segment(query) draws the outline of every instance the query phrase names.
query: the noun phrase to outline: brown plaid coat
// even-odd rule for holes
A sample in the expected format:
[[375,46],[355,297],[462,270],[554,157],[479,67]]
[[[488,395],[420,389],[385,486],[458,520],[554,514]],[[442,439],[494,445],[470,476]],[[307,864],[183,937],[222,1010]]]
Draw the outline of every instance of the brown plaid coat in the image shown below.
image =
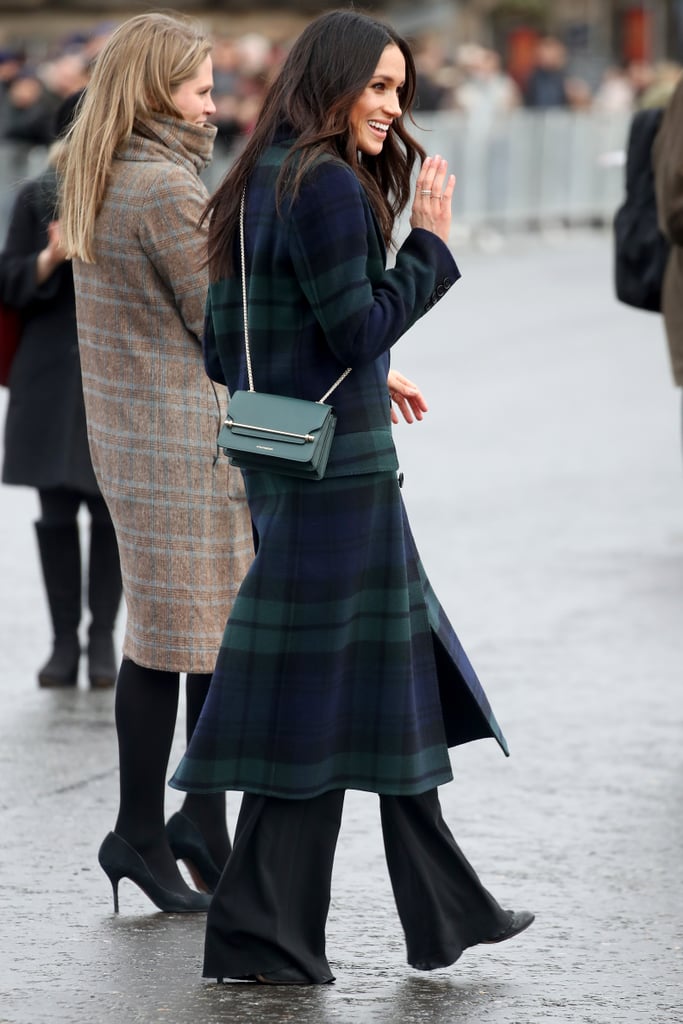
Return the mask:
[[200,268],[205,239],[196,226],[207,195],[198,175],[210,158],[214,131],[161,116],[133,137],[115,161],[105,200],[96,222],[96,263],[74,262],[79,341],[89,437],[95,473],[112,515],[120,549],[127,613],[124,653],[139,664],[161,670],[209,673],[213,670],[225,623],[240,584],[253,556],[251,527],[240,472],[229,468],[226,458],[216,461],[216,438],[226,392],[206,378],[200,342],[208,278]]

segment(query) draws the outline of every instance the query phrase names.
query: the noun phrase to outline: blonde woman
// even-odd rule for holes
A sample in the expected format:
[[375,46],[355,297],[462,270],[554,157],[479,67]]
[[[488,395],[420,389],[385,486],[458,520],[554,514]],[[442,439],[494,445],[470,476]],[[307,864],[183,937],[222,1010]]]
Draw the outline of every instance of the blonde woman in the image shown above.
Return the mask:
[[[168,760],[176,720],[180,672],[187,674],[187,732],[190,736],[206,695],[228,612],[253,554],[251,526],[239,473],[215,458],[217,432],[226,394],[205,375],[200,342],[207,285],[204,268],[205,232],[197,226],[208,195],[198,175],[211,159],[214,137],[210,43],[199,27],[189,20],[153,13],[132,17],[117,28],[100,53],[78,117],[71,131],[62,189],[62,240],[73,262],[79,339],[89,440],[96,476],[110,510],[118,541],[128,616],[115,702],[120,768],[120,803],[117,822],[100,847],[99,862],[112,883],[116,911],[120,878],[132,879],[165,912],[205,910],[230,849],[223,794],[187,795],[181,810],[164,825],[164,798]],[[185,859],[202,894],[184,882],[175,861]]]

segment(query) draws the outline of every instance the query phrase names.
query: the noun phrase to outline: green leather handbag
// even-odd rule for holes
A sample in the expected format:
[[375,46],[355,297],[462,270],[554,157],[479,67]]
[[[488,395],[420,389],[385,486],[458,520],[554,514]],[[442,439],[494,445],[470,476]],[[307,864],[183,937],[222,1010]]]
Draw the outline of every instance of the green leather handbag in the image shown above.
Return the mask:
[[324,476],[336,425],[336,416],[332,405],[272,394],[241,390],[234,393],[230,398],[227,415],[218,438],[218,444],[229,457],[231,465],[246,469],[261,469],[282,474],[319,480]]
[[351,371],[348,367],[321,399],[316,401],[259,392],[254,389],[248,329],[244,219],[245,191],[243,191],[240,210],[240,241],[244,335],[249,389],[235,391],[230,397],[227,414],[218,436],[218,445],[230,459],[230,464],[245,469],[259,469],[290,476],[319,480],[324,477],[336,425],[335,409],[325,401]]

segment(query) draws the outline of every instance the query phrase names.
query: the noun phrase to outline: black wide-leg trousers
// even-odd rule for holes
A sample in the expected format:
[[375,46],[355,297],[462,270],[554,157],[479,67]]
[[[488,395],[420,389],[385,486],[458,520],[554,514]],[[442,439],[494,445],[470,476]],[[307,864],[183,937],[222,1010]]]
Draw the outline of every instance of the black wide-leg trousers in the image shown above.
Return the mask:
[[[217,978],[242,978],[292,967],[315,984],[334,980],[325,953],[325,928],[328,913],[334,855],[342,816],[344,793],[340,789],[309,800],[284,800],[245,793],[235,831],[233,848],[208,910],[203,976]],[[467,947],[495,937],[509,925],[510,916],[485,889],[444,822],[436,789],[416,796],[379,796],[385,854],[396,905],[405,935],[408,961],[415,968],[428,970],[451,965]]]

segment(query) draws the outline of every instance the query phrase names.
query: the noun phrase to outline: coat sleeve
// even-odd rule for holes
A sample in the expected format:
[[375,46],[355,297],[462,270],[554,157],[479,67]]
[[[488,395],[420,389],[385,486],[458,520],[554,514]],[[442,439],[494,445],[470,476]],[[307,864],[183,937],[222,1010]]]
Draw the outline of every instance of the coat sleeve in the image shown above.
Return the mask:
[[47,233],[39,215],[36,200],[37,182],[27,182],[18,193],[11,212],[4,251],[0,254],[0,301],[15,308],[23,309],[38,300],[51,300],[58,290],[60,275],[56,271],[42,284],[38,284],[36,270],[37,256],[47,243]]
[[334,162],[326,162],[318,167],[304,184],[297,200],[288,211],[291,234],[291,255],[297,278],[336,358],[346,366],[359,366],[372,362],[391,347],[417,319],[441,298],[460,275],[449,249],[434,233],[420,229],[412,230],[398,251],[395,266],[389,270],[383,269],[372,280],[369,271],[370,262],[377,259],[381,248],[361,186],[351,170]]
[[671,243],[679,246],[683,245],[683,173],[677,170],[663,171],[656,181],[657,207],[658,219],[660,230]]
[[162,283],[172,295],[180,316],[189,332],[200,342],[204,325],[204,313],[208,283],[208,272],[206,268],[206,253],[207,227],[199,224],[207,196],[201,181],[181,168],[173,168],[156,179],[148,193],[146,206],[142,209],[139,236],[143,250],[155,269]]
[[226,383],[217,350],[214,327],[209,304],[207,299],[207,303],[202,340],[202,347],[204,362],[204,367],[209,378],[215,382],[225,385]]
[[[683,136],[679,127],[680,106],[673,107],[673,99],[672,105],[664,114],[652,147],[652,164],[654,176],[657,213],[660,230],[670,242],[676,245],[683,245],[683,171],[681,161],[683,157]],[[679,90],[673,97],[679,102]]]

